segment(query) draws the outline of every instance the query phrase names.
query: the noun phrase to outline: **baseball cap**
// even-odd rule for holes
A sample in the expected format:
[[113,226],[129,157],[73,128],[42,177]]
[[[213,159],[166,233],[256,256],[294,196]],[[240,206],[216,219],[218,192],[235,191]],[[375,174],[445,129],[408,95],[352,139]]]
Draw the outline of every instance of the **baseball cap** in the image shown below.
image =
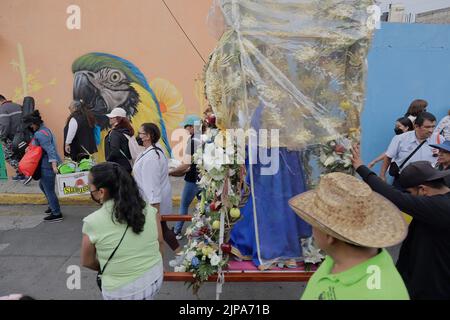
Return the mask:
[[418,186],[427,182],[435,181],[450,176],[450,170],[439,171],[432,167],[431,163],[427,161],[419,161],[411,163],[403,169],[400,175],[399,180],[400,184],[402,188],[409,188]]
[[111,113],[107,114],[106,116],[110,118],[121,117],[125,118],[127,115],[125,110],[121,108],[114,108]]
[[442,150],[449,152],[450,152],[450,141],[444,141],[443,143],[434,145],[430,145],[431,147]]
[[201,118],[199,116],[195,115],[188,115],[183,122],[180,123],[180,126],[184,127],[189,126],[194,126],[196,122],[201,122]]

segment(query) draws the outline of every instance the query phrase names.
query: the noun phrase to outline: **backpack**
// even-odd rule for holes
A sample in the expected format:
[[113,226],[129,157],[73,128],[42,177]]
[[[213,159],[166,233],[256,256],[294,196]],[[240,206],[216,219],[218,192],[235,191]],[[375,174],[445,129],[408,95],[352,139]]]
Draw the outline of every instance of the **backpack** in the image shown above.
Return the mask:
[[13,154],[16,158],[20,159],[24,156],[25,152],[25,150],[28,146],[33,137],[33,133],[27,128],[23,128],[23,126],[20,126],[17,130],[12,141],[12,150]]

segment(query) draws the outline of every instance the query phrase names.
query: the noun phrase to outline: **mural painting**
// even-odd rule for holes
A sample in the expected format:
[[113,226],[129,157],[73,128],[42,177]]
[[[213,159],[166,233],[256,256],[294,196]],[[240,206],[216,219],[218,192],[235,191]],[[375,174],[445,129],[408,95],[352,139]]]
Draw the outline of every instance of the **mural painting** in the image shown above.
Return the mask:
[[140,125],[146,122],[152,122],[158,125],[162,133],[161,144],[167,155],[171,155],[171,148],[169,142],[169,133],[178,127],[185,114],[185,108],[182,95],[176,87],[168,80],[156,78],[149,82],[141,71],[131,62],[120,57],[106,53],[88,53],[75,60],[72,66],[72,71],[74,76],[73,93],[73,98],[77,100],[81,99],[86,102],[96,116],[98,125],[101,130],[102,142],[99,147],[98,161],[104,161],[103,146],[103,140],[107,133],[109,124],[106,114],[110,113],[115,108],[120,107],[126,111],[136,132]]

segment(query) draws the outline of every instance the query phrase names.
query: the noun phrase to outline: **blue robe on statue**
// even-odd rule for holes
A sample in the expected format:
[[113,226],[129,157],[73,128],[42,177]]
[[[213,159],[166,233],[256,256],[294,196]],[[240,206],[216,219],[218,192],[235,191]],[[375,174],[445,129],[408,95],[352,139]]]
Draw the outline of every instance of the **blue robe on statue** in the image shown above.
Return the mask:
[[[255,164],[250,166],[248,156],[246,160],[247,174],[246,181],[254,193],[254,200],[251,194],[247,203],[241,210],[243,218],[232,228],[230,243],[232,247],[232,253],[243,260],[252,260],[257,267],[261,266],[268,267],[276,263],[294,259],[299,261],[302,257],[301,238],[311,237],[312,231],[311,226],[297,216],[288,204],[289,199],[296,195],[306,191],[305,179],[302,164],[301,151],[290,151],[285,148],[278,148],[268,149],[262,148],[269,156],[271,152],[279,153],[279,168],[271,174],[261,174],[261,170],[271,166],[271,164],[263,165],[259,158]],[[261,146],[253,151],[252,158],[257,158],[256,150],[261,151]],[[250,167],[253,171],[253,186],[250,180]],[[260,112],[255,116],[259,116]],[[253,204],[255,201],[255,209]]]

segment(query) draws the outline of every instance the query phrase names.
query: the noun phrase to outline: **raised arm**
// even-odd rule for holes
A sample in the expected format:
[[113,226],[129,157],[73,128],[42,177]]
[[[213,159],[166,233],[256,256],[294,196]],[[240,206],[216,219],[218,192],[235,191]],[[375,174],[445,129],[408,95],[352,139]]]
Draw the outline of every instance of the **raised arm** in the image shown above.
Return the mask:
[[450,226],[450,207],[447,200],[441,201],[440,197],[445,197],[445,195],[439,196],[415,196],[408,193],[402,192],[383,181],[373,172],[363,164],[360,155],[360,151],[358,146],[354,146],[352,151],[353,155],[352,159],[354,168],[361,177],[371,188],[373,190],[386,198],[396,205],[400,210],[410,215],[414,218],[438,227],[446,227]]

